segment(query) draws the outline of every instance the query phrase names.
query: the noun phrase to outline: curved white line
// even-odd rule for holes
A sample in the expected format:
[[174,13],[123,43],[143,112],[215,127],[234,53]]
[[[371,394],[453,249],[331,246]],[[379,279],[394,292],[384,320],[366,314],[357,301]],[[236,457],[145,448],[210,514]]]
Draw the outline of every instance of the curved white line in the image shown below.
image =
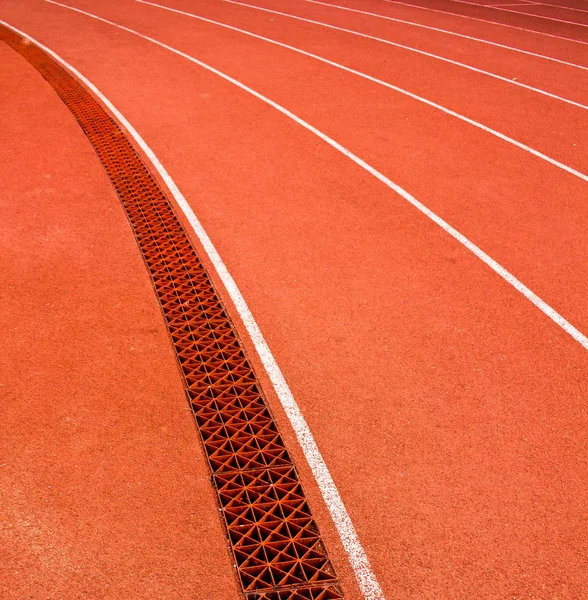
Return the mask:
[[[512,138],[448,108],[389,83],[343,65],[295,47],[222,23],[182,11],[157,4],[144,0],[135,0],[141,3],[150,5],[222,27],[287,49],[356,75],[362,78],[390,89],[441,111],[519,148],[583,180],[588,182],[588,175],[558,161]],[[60,4],[51,0],[46,1],[75,10],[69,6]]]
[[[109,108],[150,160],[166,184],[178,205],[187,218],[220,278],[237,310],[269,376],[276,393],[294,430],[299,443],[310,466],[346,551],[365,600],[385,600],[382,590],[372,570],[368,559],[330,473],[304,417],[284,377],[245,300],[208,235],[178,187],[151,149],[129,122],[104,95],[101,91],[77,70],[54,52],[30,36],[0,19],[0,22],[44,50],[79,79]],[[47,0],[54,4],[66,7],[139,36],[173,52],[216,74],[267,102],[271,102],[245,86],[207,65],[162,43],[132,30],[78,9]],[[279,107],[282,113],[289,114]]]
[[[517,48],[455,32],[400,19],[393,17],[341,6],[316,0],[303,0],[307,2],[327,6],[331,8],[353,12],[382,19],[400,23],[465,39],[524,54],[565,65],[584,70],[588,70],[588,67],[569,62]],[[586,43],[566,38],[560,38],[570,42],[583,44]],[[415,8],[421,8],[425,10],[434,10],[416,6],[411,4],[406,5]],[[453,15],[455,14],[436,10],[434,11]],[[487,24],[492,22],[485,21]]]
[[569,10],[579,12],[588,13],[588,10],[576,8],[568,6],[558,5],[542,2],[531,2],[530,5],[541,6],[545,6],[557,8],[565,10]]
[[532,30],[508,24],[498,22],[490,21],[486,19],[479,18],[443,10],[431,8],[395,0],[383,0],[393,4],[397,4],[428,11],[449,15],[456,17],[480,22],[493,25],[522,31],[534,34],[557,39],[575,43],[585,44],[585,42],[570,38],[535,30]]
[[[402,197],[467,248],[488,266],[509,283],[564,330],[588,351],[588,338],[583,334],[503,267],[440,217],[398,185],[340,144],[284,107],[228,75],[193,57],[164,43],[126,27],[115,23],[93,14],[50,0],[45,1],[70,9],[138,36],[166,49],[175,54],[182,57],[229,82],[269,105],[321,139],[344,155]],[[188,204],[183,200],[187,208],[191,212]]]
[[[501,6],[485,5],[471,2],[464,0],[450,0],[450,1],[463,4],[466,4],[479,7],[488,8],[502,11],[507,12],[529,16],[562,23],[566,24],[577,25],[581,27],[588,27],[588,25],[586,24],[570,21],[549,17],[541,15],[519,11],[514,10],[510,8],[502,8]],[[532,8],[532,5],[529,5],[529,8]]]
[[[78,77],[110,108],[150,159],[165,182],[181,209],[187,217],[238,311],[268,374],[278,397],[290,421],[336,527],[351,564],[365,600],[385,600],[381,589],[334,482],[302,413],[294,398],[288,385],[239,289],[193,211],[167,172],[146,143],[117,109],[100,93],[98,89],[74,68],[50,50],[32,38],[4,22],[0,21],[41,47]],[[402,188],[331,138],[280,105],[231,77],[191,56],[141,33],[86,12],[50,0],[46,0],[124,30],[182,57],[229,82],[277,110],[326,142],[401,196],[467,248],[516,289],[588,351],[588,338],[584,335],[515,277],[469,240]]]
[[[513,85],[524,88],[537,93],[575,106],[582,109],[588,110],[588,106],[551,93],[499,75],[450,59],[395,42],[356,31],[309,19],[282,12],[261,7],[233,0],[223,0],[224,2],[254,9],[321,26],[327,28],[351,34],[406,50],[431,58],[439,60],[507,83]],[[161,6],[150,2],[142,2],[147,4],[151,4],[155,6]]]

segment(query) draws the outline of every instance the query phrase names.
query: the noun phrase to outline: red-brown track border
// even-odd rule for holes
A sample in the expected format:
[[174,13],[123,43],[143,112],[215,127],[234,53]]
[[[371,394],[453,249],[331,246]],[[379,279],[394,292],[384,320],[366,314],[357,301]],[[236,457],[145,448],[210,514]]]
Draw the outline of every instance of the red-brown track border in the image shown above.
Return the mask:
[[152,280],[170,335],[183,378],[186,392],[200,434],[243,592],[247,600],[343,600],[343,593],[310,510],[295,467],[279,433],[274,419],[233,324],[206,271],[164,192],[119,126],[86,88],[63,67],[29,40],[0,25],[0,38],[28,61],[53,88],[73,114],[95,150],[122,203]]

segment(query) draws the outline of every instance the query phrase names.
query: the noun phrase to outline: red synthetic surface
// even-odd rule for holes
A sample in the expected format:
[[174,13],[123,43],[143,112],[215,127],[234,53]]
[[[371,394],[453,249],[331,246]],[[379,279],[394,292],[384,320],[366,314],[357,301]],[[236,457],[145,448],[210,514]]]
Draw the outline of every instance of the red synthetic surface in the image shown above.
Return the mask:
[[[48,45],[91,79],[137,128],[169,170],[205,226],[249,304],[313,431],[387,598],[583,598],[587,592],[585,549],[587,360],[585,350],[487,267],[404,201],[326,145],[261,102],[189,62],[130,34],[39,0],[0,4],[0,17]],[[372,83],[259,40],[133,2],[78,2],[76,6],[140,31],[215,66],[292,110],[385,173],[475,242],[585,333],[588,328],[586,305],[586,183],[474,128]],[[344,34],[224,3],[169,0],[168,4],[294,45],[383,79],[453,108],[586,173],[586,112],[480,76]],[[120,444],[110,448],[111,480],[137,474],[152,482],[183,477],[180,495],[163,493],[170,511],[193,498],[205,498],[197,522],[185,527],[178,516],[171,536],[179,546],[161,552],[160,538],[171,533],[154,523],[146,538],[129,518],[98,521],[100,542],[120,549],[108,529],[117,524],[130,544],[143,544],[120,554],[144,565],[192,561],[192,552],[204,554],[195,570],[168,571],[167,587],[154,588],[159,597],[182,598],[188,588],[207,598],[235,598],[235,586],[208,483],[197,478],[203,462],[181,398],[173,405],[148,389],[145,394],[168,428],[170,449],[179,457],[161,467],[122,460]],[[101,227],[110,244],[84,273],[110,282],[111,287],[88,286],[107,297],[132,294],[144,297],[161,343],[135,364],[123,352],[103,368],[124,396],[127,368],[137,368],[155,389],[180,389],[153,296],[121,214],[118,229],[92,201],[81,206],[100,215],[80,216],[79,233],[92,238],[92,227]],[[587,72],[483,47],[420,30],[418,46],[528,83],[587,104]],[[396,14],[458,31],[476,28],[475,35],[579,63],[587,56],[582,45],[374,1],[346,1],[346,5],[383,14]],[[16,359],[24,334],[11,340],[8,372],[22,391],[13,418],[22,423],[25,402],[51,387],[55,401],[72,410],[69,395],[88,391],[82,368],[98,368],[79,357],[67,384],[48,332],[52,352],[35,347],[31,354],[53,380],[38,387]],[[304,2],[263,0],[263,5],[412,45],[416,33],[391,23]],[[360,598],[334,531],[274,396],[270,396],[349,596]],[[51,329],[51,321],[39,319],[46,294],[29,282],[54,284],[42,273],[21,269],[17,320],[31,319],[31,334]],[[51,576],[62,581],[106,581],[125,590],[130,570],[101,568],[88,557],[76,579],[67,564],[52,562]],[[116,322],[103,301],[93,316],[114,329],[107,338],[121,344],[136,314]],[[12,528],[13,565],[53,556],[51,547],[40,551],[34,538],[17,547]],[[61,518],[59,498],[40,496],[48,465],[29,482],[49,518]],[[32,108],[18,119],[30,136],[57,122]],[[18,456],[38,438],[38,430],[22,424],[9,444]],[[87,339],[87,322],[74,319],[85,298],[72,296],[67,328]],[[204,576],[211,545],[220,556],[219,587]],[[45,156],[24,150],[16,162],[34,170],[34,163],[54,160],[59,145]],[[115,260],[132,276],[118,292],[106,265]],[[42,597],[39,563],[27,569],[32,597]],[[14,190],[27,189],[31,179],[8,167]],[[12,208],[13,221],[35,229],[33,215]],[[67,501],[83,504],[89,492],[78,481]],[[70,511],[63,518],[66,539],[81,523]],[[108,433],[128,440],[127,421],[118,419]],[[25,479],[26,463],[7,460],[17,481]],[[128,510],[124,486],[112,486],[121,512]],[[43,92],[43,83],[31,77],[29,102]],[[39,269],[34,248],[22,257],[29,269]],[[55,217],[56,197],[36,208]],[[461,4],[436,2],[426,4],[460,13]],[[168,363],[168,386],[152,371]],[[76,239],[68,246],[77,258],[84,241]],[[72,123],[66,139],[84,139]],[[157,430],[144,433],[152,453]],[[64,469],[58,443],[53,468]],[[74,151],[61,159],[62,165],[81,158]],[[87,163],[104,179],[87,148]],[[88,426],[85,436],[105,435]],[[89,470],[98,458],[84,455]],[[68,598],[64,586],[55,595]]]
[[560,22],[543,18],[534,10],[535,15],[518,13],[520,7],[503,7],[509,10],[498,10],[486,7],[449,0],[408,0],[408,3],[423,7],[430,7],[458,14],[486,20],[496,23],[504,24],[539,32],[546,33],[572,39],[585,39],[587,30],[579,24],[562,22],[572,20],[564,16],[559,17]]
[[[420,2],[420,4],[435,11],[425,10],[417,7],[418,2],[409,1],[416,6],[395,5],[379,0],[345,0],[341,2],[326,2],[398,19],[497,43],[535,53],[548,55],[563,60],[586,65],[588,61],[584,47],[572,41],[556,39],[528,31],[523,32],[517,29],[490,22],[497,20],[484,9],[484,15],[475,17],[483,21],[454,16],[462,14],[460,7],[465,5],[451,3],[451,5],[434,2]],[[320,5],[312,5],[302,1],[289,6],[295,6],[297,10],[307,11],[310,5],[313,14],[322,17],[327,13],[330,22],[356,26],[360,23],[362,31],[370,34],[370,29],[374,28],[394,34],[393,40],[400,31],[403,36],[410,36],[413,41],[427,46],[434,43],[442,49],[451,44],[451,40],[460,40],[453,52],[461,52],[465,57],[472,56],[471,52],[488,54],[486,49],[493,48],[493,52],[489,54],[498,65],[510,60],[515,64],[519,64],[516,59],[519,55],[503,49],[429,30]],[[550,74],[556,77],[561,67]],[[533,77],[532,69],[524,74]],[[574,86],[570,76],[568,85]],[[529,23],[524,29],[533,29]],[[526,57],[522,67],[531,57]]]

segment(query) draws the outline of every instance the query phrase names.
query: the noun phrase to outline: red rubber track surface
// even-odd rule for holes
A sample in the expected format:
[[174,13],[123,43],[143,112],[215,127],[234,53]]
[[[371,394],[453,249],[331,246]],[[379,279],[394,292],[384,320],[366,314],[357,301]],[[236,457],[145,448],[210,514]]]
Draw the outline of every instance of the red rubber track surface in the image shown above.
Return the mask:
[[[541,14],[533,10],[534,14],[520,14],[512,11],[520,11],[520,7],[504,6],[509,11],[503,11],[471,4],[460,3],[449,0],[435,0],[431,2],[426,0],[408,0],[408,3],[427,8],[432,8],[462,15],[483,19],[493,22],[574,39],[585,39],[586,30],[581,24],[581,19],[574,18],[570,19],[568,15],[550,16],[561,21],[549,20],[534,15]],[[576,21],[573,23],[566,23],[562,21]]]
[[[424,10],[400,4],[393,5],[382,0],[343,0],[343,2],[326,2],[333,4],[423,25],[520,49],[530,52],[546,55],[587,66],[588,60],[584,46],[575,42],[548,37],[538,32],[533,32],[534,27],[527,22],[521,27],[532,31],[523,31],[495,22],[493,11],[484,10],[484,15],[474,17],[483,21],[458,17],[462,5],[453,2],[450,6],[442,3],[430,2],[420,4],[434,10]],[[359,28],[364,32],[376,35],[375,30],[388,35],[395,41],[406,39],[422,48],[435,48],[465,58],[476,58],[476,65],[482,67],[487,60],[497,68],[518,68],[531,78],[536,67],[532,57],[527,57],[521,62],[518,55],[500,48],[430,30],[426,30],[404,23],[389,21],[354,12],[345,11],[322,5],[314,5],[303,1],[287,5],[297,11],[315,15],[317,21],[327,17],[331,23],[350,28]],[[549,79],[565,76],[565,69],[542,70]],[[566,90],[572,90],[575,84],[570,74]],[[574,39],[585,40],[586,32],[582,29]],[[558,35],[557,31],[551,31],[549,35]],[[409,4],[418,4],[410,0]]]
[[[58,52],[97,85],[148,141],[199,216],[248,302],[310,426],[387,598],[583,598],[587,590],[585,549],[587,356],[584,349],[484,264],[391,191],[315,137],[258,100],[172,53],[106,24],[38,0],[0,3],[0,17]],[[77,0],[76,6],[151,36],[216,67],[276,101],[350,149],[414,195],[498,261],[584,333],[588,330],[586,303],[587,226],[586,183],[490,135],[374,83],[262,41],[138,3]],[[580,171],[586,172],[587,112],[469,72],[345,34],[224,3],[168,0],[166,4],[297,46],[405,88],[496,129]],[[258,4],[405,43],[510,77],[587,104],[588,72],[365,16],[298,1],[264,0]],[[584,45],[374,1],[346,0],[345,5],[447,28],[586,65]],[[288,444],[349,599],[361,597],[332,524],[277,401],[262,378]],[[206,598],[228,598],[236,593],[226,552],[220,579],[228,588],[213,595],[206,577],[171,575],[176,587],[159,588],[159,597],[181,598],[190,584]],[[193,553],[206,542],[223,554],[224,540],[210,495],[194,527],[210,522],[210,532],[186,531],[178,520],[172,531],[197,541]],[[12,338],[10,372],[28,399],[34,385],[15,368],[17,339]],[[194,439],[173,441],[173,451],[203,463]],[[131,239],[117,233],[129,253],[119,257],[122,266],[137,276]],[[161,555],[161,546],[146,541],[140,553],[145,565]],[[40,597],[39,566],[27,569],[32,597]],[[166,405],[175,426],[186,432],[186,411]],[[537,30],[538,21],[504,13],[503,21]],[[22,426],[14,448],[30,444],[36,430]],[[177,467],[147,471],[152,481],[177,474]],[[10,561],[22,560],[34,547],[30,541],[20,546]],[[22,155],[30,165],[46,161],[38,149]],[[108,260],[94,262],[93,275],[107,277]],[[434,2],[426,5],[462,13],[461,4]],[[60,381],[61,369],[44,356],[46,371]],[[39,497],[38,506],[55,515],[56,499],[44,504]],[[137,535],[127,520],[120,526],[130,540]],[[25,464],[15,462],[13,478],[24,477]],[[111,576],[115,586],[126,580],[122,568]],[[64,535],[78,522],[65,515]],[[16,189],[27,182],[8,171]],[[41,116],[33,111],[21,117],[23,123]],[[572,35],[552,23],[550,33]],[[61,562],[51,572],[70,573]],[[575,38],[587,41],[585,31],[573,31]],[[152,318],[161,340],[164,326]],[[160,345],[154,355],[170,358]]]
[[[568,8],[544,5],[537,5],[535,6],[531,5],[525,6],[525,5],[513,7],[516,11],[526,13],[530,15],[534,15],[546,17],[550,19],[564,20],[586,25],[588,24],[588,10],[585,3],[584,5],[583,12]],[[511,8],[507,6],[506,8]]]

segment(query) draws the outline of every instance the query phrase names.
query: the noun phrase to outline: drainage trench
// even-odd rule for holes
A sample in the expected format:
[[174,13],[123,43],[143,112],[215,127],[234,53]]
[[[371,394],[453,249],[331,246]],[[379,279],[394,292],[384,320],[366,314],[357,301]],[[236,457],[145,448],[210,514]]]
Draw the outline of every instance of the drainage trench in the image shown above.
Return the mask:
[[67,70],[29,40],[0,25],[0,38],[28,61],[53,88],[73,114],[94,148],[122,203],[152,280],[171,338],[206,456],[242,590],[247,600],[343,600],[343,594],[302,488],[296,469],[279,433],[274,419],[236,331],[206,271],[166,196],[122,130],[101,105]]

